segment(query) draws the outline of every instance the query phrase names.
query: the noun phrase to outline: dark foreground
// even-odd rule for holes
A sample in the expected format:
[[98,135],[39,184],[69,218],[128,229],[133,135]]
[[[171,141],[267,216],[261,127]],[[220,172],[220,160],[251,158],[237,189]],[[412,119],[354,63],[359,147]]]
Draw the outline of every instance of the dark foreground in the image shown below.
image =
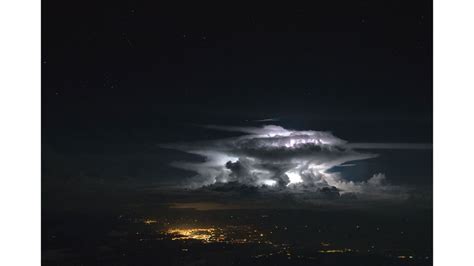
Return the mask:
[[432,265],[432,255],[431,212],[400,213],[392,215],[377,214],[371,215],[361,212],[332,213],[323,211],[229,210],[197,211],[187,210],[168,210],[153,214],[135,213],[117,213],[43,212],[42,237],[42,257],[43,265]]

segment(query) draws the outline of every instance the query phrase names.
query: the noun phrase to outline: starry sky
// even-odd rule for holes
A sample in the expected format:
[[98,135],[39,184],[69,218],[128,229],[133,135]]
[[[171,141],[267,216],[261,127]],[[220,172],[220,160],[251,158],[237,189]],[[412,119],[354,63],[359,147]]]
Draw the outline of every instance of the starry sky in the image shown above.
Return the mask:
[[[106,188],[122,184],[128,187],[165,187],[190,176],[189,172],[168,166],[172,160],[199,160],[196,156],[161,148],[159,144],[187,141],[211,140],[237,136],[235,132],[210,130],[201,125],[262,126],[268,118],[274,124],[290,129],[328,131],[351,142],[401,143],[432,143],[432,1],[346,1],[336,0],[307,6],[289,3],[244,5],[238,2],[207,6],[201,3],[168,5],[154,1],[142,6],[134,2],[126,3],[43,1],[42,74],[42,174],[43,190],[52,192],[70,189]],[[428,188],[432,182],[432,152],[425,150],[409,152],[390,150],[382,152],[379,158],[361,163],[345,174],[356,181],[381,171],[391,178],[394,183]]]

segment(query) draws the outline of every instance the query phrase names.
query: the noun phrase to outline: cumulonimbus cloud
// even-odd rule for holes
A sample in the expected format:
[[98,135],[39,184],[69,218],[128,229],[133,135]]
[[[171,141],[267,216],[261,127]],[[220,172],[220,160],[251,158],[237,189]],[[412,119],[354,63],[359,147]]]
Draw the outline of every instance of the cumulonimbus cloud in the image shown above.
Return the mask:
[[[193,171],[197,174],[188,183],[189,187],[198,187],[228,184],[238,184],[260,188],[298,192],[305,191],[337,191],[339,195],[373,195],[383,197],[398,188],[388,185],[384,174],[378,173],[366,181],[354,182],[343,179],[338,173],[327,171],[336,166],[347,166],[347,163],[370,159],[378,156],[378,154],[362,150],[389,148],[393,145],[363,143],[359,144],[352,144],[335,136],[331,132],[317,131],[304,131],[290,130],[276,125],[269,125],[261,127],[206,126],[211,129],[246,133],[242,136],[209,141],[167,144],[161,146],[189,153],[199,155],[206,159],[202,162],[173,162],[172,166],[183,169]],[[406,144],[401,148],[427,148],[419,144],[413,147]]]

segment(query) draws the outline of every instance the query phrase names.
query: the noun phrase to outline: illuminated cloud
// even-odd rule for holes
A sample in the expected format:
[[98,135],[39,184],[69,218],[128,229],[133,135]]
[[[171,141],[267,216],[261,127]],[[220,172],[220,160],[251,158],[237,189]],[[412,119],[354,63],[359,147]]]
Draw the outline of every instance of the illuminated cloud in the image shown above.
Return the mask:
[[385,175],[377,174],[366,181],[354,182],[345,180],[337,173],[327,171],[337,166],[349,166],[348,162],[353,162],[374,158],[378,154],[367,152],[362,152],[361,149],[382,148],[390,148],[391,145],[374,144],[351,144],[335,136],[331,132],[290,130],[279,126],[270,125],[261,127],[240,127],[206,126],[211,129],[246,133],[239,137],[209,141],[186,143],[180,143],[161,145],[164,147],[202,156],[206,160],[199,162],[173,162],[172,166],[183,169],[193,171],[197,174],[188,183],[189,187],[217,186],[221,187],[226,184],[237,184],[269,190],[291,192],[297,193],[303,191],[332,192],[336,191],[340,195],[374,195],[378,196],[389,195],[391,191],[397,190],[393,186],[387,185]]

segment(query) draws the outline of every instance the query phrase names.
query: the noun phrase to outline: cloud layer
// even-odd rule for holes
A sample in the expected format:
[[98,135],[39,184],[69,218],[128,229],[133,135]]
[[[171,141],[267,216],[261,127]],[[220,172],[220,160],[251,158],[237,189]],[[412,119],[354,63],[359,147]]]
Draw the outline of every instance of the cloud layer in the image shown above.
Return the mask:
[[[162,145],[164,147],[202,156],[205,161],[197,162],[172,162],[173,167],[192,171],[197,174],[185,185],[195,188],[203,187],[221,189],[225,187],[251,187],[272,191],[297,193],[310,192],[328,196],[346,197],[350,196],[383,198],[403,195],[401,188],[389,185],[384,174],[378,173],[362,182],[354,182],[343,179],[340,175],[329,170],[336,166],[349,166],[355,162],[376,157],[375,153],[360,151],[364,149],[371,149],[374,144],[351,144],[335,136],[331,132],[290,130],[279,126],[270,125],[261,127],[238,127],[206,126],[211,129],[246,133],[243,136],[218,140],[187,143],[178,143]],[[377,144],[375,148],[388,148],[392,145]]]

